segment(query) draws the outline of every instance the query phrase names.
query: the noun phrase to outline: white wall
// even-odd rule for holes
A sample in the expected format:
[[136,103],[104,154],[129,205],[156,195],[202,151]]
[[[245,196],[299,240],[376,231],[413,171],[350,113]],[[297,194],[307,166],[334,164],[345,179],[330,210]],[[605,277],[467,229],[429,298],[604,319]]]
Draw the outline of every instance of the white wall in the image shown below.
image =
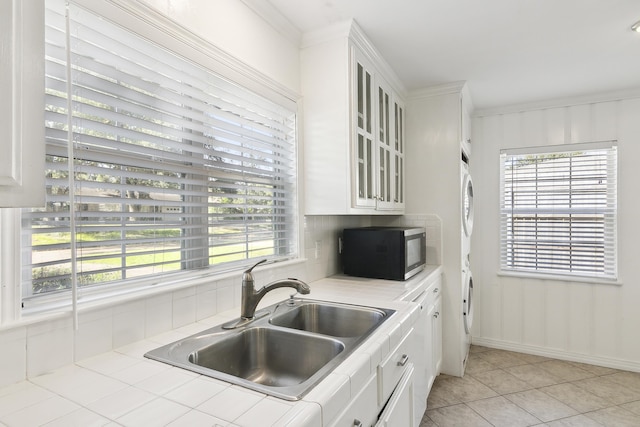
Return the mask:
[[141,0],[219,48],[288,88],[298,92],[300,88],[299,57],[299,50],[297,42],[273,27],[242,1],[236,0],[213,1],[209,0]]
[[[475,218],[472,251],[476,296],[476,315],[473,332],[474,343],[565,358],[640,371],[640,341],[638,333],[640,322],[640,281],[638,277],[640,230],[638,223],[638,184],[640,180],[640,99],[571,103],[567,101],[559,107],[530,109],[519,112],[491,113],[473,119],[473,160],[471,166],[475,187]],[[599,284],[505,277],[498,275],[499,265],[499,150],[503,148],[585,142],[618,139],[618,261],[620,285]]]

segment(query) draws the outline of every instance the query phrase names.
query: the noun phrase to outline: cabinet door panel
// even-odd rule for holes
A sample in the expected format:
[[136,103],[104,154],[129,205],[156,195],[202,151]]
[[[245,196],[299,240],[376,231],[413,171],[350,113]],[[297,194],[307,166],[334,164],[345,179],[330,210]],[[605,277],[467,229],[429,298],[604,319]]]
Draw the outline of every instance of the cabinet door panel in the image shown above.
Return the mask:
[[392,131],[395,127],[395,117],[392,113],[392,92],[383,80],[379,79],[377,83],[378,112],[377,116],[378,120],[377,127],[378,167],[378,194],[376,194],[377,204],[377,209],[394,209],[394,196],[392,193],[395,186],[392,181],[395,177],[394,164],[392,164],[392,154],[395,144],[392,140]]
[[413,379],[414,373],[413,363],[409,365],[390,399],[377,424],[376,427],[396,427],[400,426],[407,427],[411,427],[415,426],[414,405],[414,383]]
[[0,147],[2,154],[0,161],[0,207],[39,207],[45,205],[45,186],[44,75],[44,8],[42,0],[24,1],[0,1],[0,92],[3,96],[0,100],[0,114],[3,120],[0,132]]
[[357,141],[355,149],[357,160],[357,173],[355,177],[355,194],[354,207],[374,207],[376,194],[375,181],[375,161],[376,153],[374,148],[373,125],[374,120],[373,77],[372,68],[353,50],[354,66],[356,73],[354,84],[355,88],[356,105],[355,134]]
[[434,305],[432,328],[432,334],[433,352],[432,356],[433,364],[433,371],[435,376],[439,375],[441,371],[442,357],[442,314],[441,316],[442,308],[442,301],[441,297],[438,297]]

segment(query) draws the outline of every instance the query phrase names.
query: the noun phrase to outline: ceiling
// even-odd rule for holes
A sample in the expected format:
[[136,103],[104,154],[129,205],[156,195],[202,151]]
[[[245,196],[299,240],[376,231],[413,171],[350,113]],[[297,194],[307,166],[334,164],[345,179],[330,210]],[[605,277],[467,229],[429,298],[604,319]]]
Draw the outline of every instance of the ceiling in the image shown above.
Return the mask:
[[351,18],[355,20],[389,63],[409,91],[461,80],[467,81],[474,106],[478,108],[489,108],[561,98],[621,91],[640,88],[640,33],[631,32],[630,26],[640,19],[640,0],[268,0],[287,20],[303,33]]

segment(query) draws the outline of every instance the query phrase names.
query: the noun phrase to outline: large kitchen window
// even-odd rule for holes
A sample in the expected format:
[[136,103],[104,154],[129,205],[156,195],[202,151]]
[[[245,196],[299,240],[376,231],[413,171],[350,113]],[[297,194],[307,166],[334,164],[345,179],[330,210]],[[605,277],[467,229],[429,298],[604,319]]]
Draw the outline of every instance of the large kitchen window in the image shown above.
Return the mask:
[[[46,1],[46,207],[22,211],[22,281],[24,298],[62,291],[119,285],[209,269],[220,271],[246,266],[258,259],[283,260],[297,256],[295,102],[276,95],[268,96],[237,83],[232,72],[223,75],[210,69],[211,60],[201,39],[194,38],[192,46],[161,33],[159,43],[149,36],[159,32],[150,24],[143,35],[92,11],[61,1]],[[166,48],[167,43],[179,48]]]
[[616,280],[617,153],[616,142],[602,142],[530,149],[502,150],[501,155],[501,253],[500,262],[502,271],[592,278],[610,280]]

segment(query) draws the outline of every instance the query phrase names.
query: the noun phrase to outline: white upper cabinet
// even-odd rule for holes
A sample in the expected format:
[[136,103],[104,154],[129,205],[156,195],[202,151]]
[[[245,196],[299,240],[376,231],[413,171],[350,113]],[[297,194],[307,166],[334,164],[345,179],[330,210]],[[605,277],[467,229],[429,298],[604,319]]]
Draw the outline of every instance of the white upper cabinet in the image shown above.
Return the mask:
[[44,103],[44,7],[42,1],[5,0],[0,3],[0,91],[0,115],[1,119],[0,134],[0,207],[31,207],[44,206],[45,199],[44,166],[45,162]]
[[303,107],[304,186],[305,214],[402,214],[404,210],[404,193],[405,157],[403,88],[389,66],[366,38],[355,22],[349,21],[319,32],[305,35],[301,56]]

